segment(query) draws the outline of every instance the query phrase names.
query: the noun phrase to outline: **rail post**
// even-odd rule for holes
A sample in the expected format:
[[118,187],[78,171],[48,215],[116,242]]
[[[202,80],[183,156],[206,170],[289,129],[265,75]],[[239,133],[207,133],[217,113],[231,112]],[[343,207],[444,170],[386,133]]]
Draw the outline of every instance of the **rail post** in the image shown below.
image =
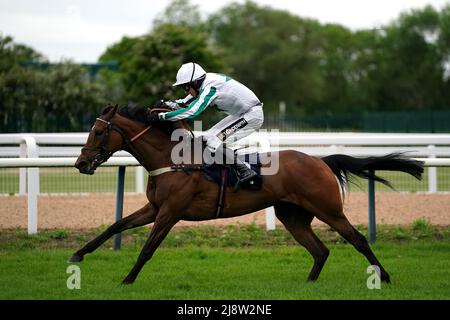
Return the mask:
[[[429,167],[428,170],[428,191],[431,193],[435,193],[438,191],[437,172],[437,168],[435,167]],[[435,145],[430,145],[427,147],[429,151],[429,158],[433,159],[436,158],[435,147]]]
[[136,174],[136,193],[140,193],[140,194],[144,193],[144,168],[141,166],[137,166],[135,176]]
[[[19,168],[19,195],[26,195],[27,193],[27,169],[25,168]],[[27,156],[27,146],[25,142],[26,141],[24,141],[20,143],[20,152],[19,154],[20,158],[26,158]]]
[[[376,240],[376,229],[375,208],[375,183],[374,179],[370,178],[369,177],[368,184],[368,202],[369,214],[368,233],[369,243],[374,243]],[[374,174],[374,170],[369,170],[370,175]]]
[[[115,214],[116,222],[122,219],[123,211],[124,188],[126,167],[124,166],[119,166],[118,171],[117,180],[116,203],[116,210]],[[119,250],[121,247],[121,233],[116,233],[114,239],[114,250]]]
[[[269,207],[268,206],[265,210],[266,230],[275,230],[276,226],[275,211],[273,206]],[[259,146],[259,152],[262,153],[270,152],[271,148],[271,145],[269,139],[264,137],[264,136],[259,135],[256,141]],[[275,137],[278,139],[278,136]],[[263,132],[265,131],[260,131]]]
[[[38,216],[38,196],[40,187],[39,180],[39,168],[27,168],[27,180],[28,214],[28,234],[37,234]],[[37,144],[35,138],[30,136],[24,136],[23,140],[26,146],[26,153],[28,158],[38,158],[38,153]]]

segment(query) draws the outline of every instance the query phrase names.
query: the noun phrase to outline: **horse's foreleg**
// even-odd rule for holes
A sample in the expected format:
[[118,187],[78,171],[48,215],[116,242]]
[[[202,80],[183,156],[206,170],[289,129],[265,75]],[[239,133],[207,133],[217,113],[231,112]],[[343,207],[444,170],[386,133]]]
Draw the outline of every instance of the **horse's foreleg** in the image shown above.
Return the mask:
[[126,217],[118,221],[113,224],[105,231],[93,240],[88,243],[81,249],[76,252],[69,260],[69,262],[78,262],[82,261],[85,254],[90,253],[97,249],[101,245],[112,236],[125,230],[133,228],[151,223],[155,220],[157,212],[156,208],[150,203],[147,203],[145,206]]
[[179,221],[170,211],[167,206],[163,206],[159,211],[153,227],[147,240],[134,266],[122,283],[125,284],[130,284],[134,282],[137,276],[146,262],[151,258],[158,247],[164,239],[173,226]]

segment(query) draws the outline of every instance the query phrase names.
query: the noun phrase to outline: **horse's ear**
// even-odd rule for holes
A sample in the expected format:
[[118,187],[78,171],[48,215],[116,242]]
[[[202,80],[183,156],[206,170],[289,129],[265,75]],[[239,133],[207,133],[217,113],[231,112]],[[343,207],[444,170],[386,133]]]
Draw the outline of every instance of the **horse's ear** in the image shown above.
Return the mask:
[[117,103],[115,106],[110,105],[106,108],[104,110],[102,114],[103,116],[104,114],[107,119],[110,119],[116,114],[118,107]]

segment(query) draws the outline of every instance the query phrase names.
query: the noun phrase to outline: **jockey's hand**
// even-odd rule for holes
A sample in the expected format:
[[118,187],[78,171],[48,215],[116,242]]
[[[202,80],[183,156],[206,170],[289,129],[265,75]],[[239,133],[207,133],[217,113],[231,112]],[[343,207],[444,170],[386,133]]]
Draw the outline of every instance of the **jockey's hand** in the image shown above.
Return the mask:
[[159,116],[160,115],[156,112],[149,112],[147,115],[147,124],[151,124],[155,122],[160,121]]

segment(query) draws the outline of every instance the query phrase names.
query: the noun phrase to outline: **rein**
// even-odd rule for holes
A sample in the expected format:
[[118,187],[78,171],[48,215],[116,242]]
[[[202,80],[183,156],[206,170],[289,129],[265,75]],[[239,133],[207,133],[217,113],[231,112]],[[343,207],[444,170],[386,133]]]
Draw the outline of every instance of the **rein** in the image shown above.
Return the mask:
[[136,135],[132,138],[131,137],[130,142],[134,142],[136,140],[144,134],[149,130],[150,130],[152,126],[151,125],[149,126],[141,131],[141,132]]
[[[130,139],[127,138],[123,131],[115,126],[109,121],[100,118],[96,118],[96,120],[107,124],[107,128],[103,137],[101,145],[97,148],[83,147],[82,150],[99,151],[99,155],[98,153],[93,160],[99,165],[107,161],[111,156],[113,152],[106,151],[106,147],[111,130],[114,130],[120,134],[126,145],[135,155],[136,157],[140,154],[136,150],[131,144],[138,139],[144,134],[151,129],[151,125],[145,128],[137,134]],[[137,160],[142,160],[141,158]]]
[[[135,156],[140,163],[143,163],[143,159],[144,160],[134,147],[133,148],[132,143],[138,139],[152,128],[152,124],[145,128],[130,139],[127,138],[123,131],[115,126],[109,121],[107,121],[98,117],[96,120],[104,123],[108,126],[102,138],[102,142],[99,147],[95,148],[87,147],[83,147],[82,150],[97,151],[98,153],[92,161],[97,165],[100,165],[108,160],[112,156],[112,152],[107,152],[106,147],[111,130],[114,130],[120,134],[123,139],[125,144],[128,148]],[[185,121],[180,121],[183,128],[188,130],[191,134],[191,136],[194,136],[193,133]],[[149,112],[166,111],[171,111],[167,108],[154,108]],[[162,169],[157,169],[149,172],[155,172],[157,176]],[[170,172],[165,169],[164,172]]]

